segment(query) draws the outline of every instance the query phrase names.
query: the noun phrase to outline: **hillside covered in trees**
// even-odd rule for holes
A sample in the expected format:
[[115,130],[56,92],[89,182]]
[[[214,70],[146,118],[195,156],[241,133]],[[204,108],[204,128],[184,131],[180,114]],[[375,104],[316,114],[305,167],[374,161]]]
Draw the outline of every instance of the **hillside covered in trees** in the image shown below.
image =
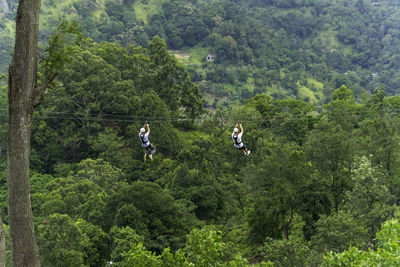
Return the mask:
[[[328,102],[334,90],[345,83],[359,99],[365,91],[372,92],[375,87],[384,84],[388,94],[397,94],[400,84],[396,75],[400,67],[397,54],[400,44],[399,37],[400,7],[395,0],[372,1],[368,0],[336,0],[332,1],[318,0],[215,0],[211,1],[197,0],[114,0],[77,0],[55,1],[45,0],[42,7],[40,39],[43,41],[50,34],[60,18],[79,21],[85,34],[97,42],[105,41],[116,42],[126,47],[132,44],[147,47],[150,40],[156,35],[166,40],[168,48],[183,60],[193,80],[198,84],[206,100],[206,105],[215,108],[219,101],[223,102],[242,101],[258,93],[266,92],[276,99],[296,98],[312,104],[320,105]],[[9,0],[9,11],[4,15],[0,26],[0,46],[1,60],[0,65],[4,71],[9,62],[12,45],[15,8],[17,1]],[[213,61],[205,60],[209,54],[213,56]]]
[[[42,266],[339,266],[351,263],[362,265],[399,265],[398,245],[400,182],[400,98],[397,82],[400,10],[395,1],[254,0],[249,1],[117,0],[47,1],[42,2],[39,79],[55,61],[49,59],[51,40],[67,44],[64,69],[48,89],[42,103],[35,109],[31,141],[31,197],[36,237]],[[8,226],[7,207],[6,150],[8,106],[5,79],[0,92],[0,201],[6,231]],[[13,39],[16,0],[11,2],[1,21],[0,41],[1,67],[6,72]],[[157,149],[153,160],[144,160],[138,132],[147,119],[151,130],[150,139]],[[252,152],[248,157],[233,147],[232,130],[238,121],[244,126],[243,140]],[[55,31],[60,19],[79,20],[81,30],[72,37]],[[10,265],[10,243],[6,248]]]

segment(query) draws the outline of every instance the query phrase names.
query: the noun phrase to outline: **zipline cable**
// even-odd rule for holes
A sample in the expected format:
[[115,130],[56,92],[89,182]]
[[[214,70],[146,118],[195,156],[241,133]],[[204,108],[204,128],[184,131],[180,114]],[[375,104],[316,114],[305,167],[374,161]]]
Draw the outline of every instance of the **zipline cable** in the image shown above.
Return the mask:
[[[96,114],[90,113],[89,114],[74,116],[77,113],[68,112],[46,111],[35,111],[34,114],[33,119],[52,119],[71,120],[92,121],[96,121],[100,122],[104,121],[113,122],[122,122],[141,123],[145,120],[149,120],[154,123],[171,122],[183,122],[187,121],[198,122],[219,122],[223,120],[230,122],[234,120],[231,116],[222,118],[214,117],[190,118],[154,116],[149,116],[124,115],[101,113]],[[341,115],[326,114],[329,118],[334,119],[345,118],[349,119],[353,118],[355,119],[363,117],[375,117],[400,115],[400,109],[385,109],[386,113],[382,114],[377,113],[374,111],[359,111],[355,112],[347,111],[337,111]],[[263,123],[283,120],[302,121],[319,116],[324,115],[324,114],[319,113],[314,116],[312,115],[305,115],[301,114],[302,117],[288,113],[282,113],[261,119],[257,118],[243,118],[239,120],[242,122],[254,122]],[[0,113],[0,117],[7,117],[8,113]],[[7,111],[7,109],[0,109],[0,111]],[[69,116],[62,116],[64,115],[71,115]]]

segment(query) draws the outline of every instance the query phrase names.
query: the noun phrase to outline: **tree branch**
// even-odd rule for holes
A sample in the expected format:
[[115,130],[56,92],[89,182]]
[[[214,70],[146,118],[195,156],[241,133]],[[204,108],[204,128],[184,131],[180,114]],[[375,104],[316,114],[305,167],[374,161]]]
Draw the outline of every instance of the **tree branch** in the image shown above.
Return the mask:
[[46,90],[45,90],[48,86],[54,79],[58,74],[59,73],[54,73],[54,74],[46,78],[44,82],[41,84],[35,87],[33,93],[33,99],[32,103],[34,108],[40,104],[42,100],[46,93]]

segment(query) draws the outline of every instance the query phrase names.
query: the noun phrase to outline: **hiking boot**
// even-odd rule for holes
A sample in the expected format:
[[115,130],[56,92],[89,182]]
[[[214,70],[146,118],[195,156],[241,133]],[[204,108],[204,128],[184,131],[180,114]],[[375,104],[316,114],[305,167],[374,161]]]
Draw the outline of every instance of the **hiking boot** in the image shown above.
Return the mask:
[[246,155],[249,156],[250,155],[250,151],[249,149]]

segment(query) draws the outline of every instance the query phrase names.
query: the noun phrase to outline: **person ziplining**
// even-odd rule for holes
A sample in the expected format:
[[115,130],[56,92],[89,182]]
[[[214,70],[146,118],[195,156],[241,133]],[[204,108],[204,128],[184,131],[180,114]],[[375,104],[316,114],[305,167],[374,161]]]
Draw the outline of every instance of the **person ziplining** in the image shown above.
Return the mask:
[[[242,125],[238,122],[233,130],[232,137],[232,138],[234,142],[234,147],[241,150],[247,157],[250,153],[250,150],[248,150],[246,145],[242,142],[243,129]],[[240,128],[240,133],[239,131]]]
[[[151,160],[153,160],[153,155],[156,151],[156,148],[150,143],[149,139],[150,129],[148,124],[146,120],[144,126],[140,129],[139,136],[142,146],[144,149],[144,161],[146,161],[147,154]],[[151,150],[149,155],[148,155],[148,151]]]

